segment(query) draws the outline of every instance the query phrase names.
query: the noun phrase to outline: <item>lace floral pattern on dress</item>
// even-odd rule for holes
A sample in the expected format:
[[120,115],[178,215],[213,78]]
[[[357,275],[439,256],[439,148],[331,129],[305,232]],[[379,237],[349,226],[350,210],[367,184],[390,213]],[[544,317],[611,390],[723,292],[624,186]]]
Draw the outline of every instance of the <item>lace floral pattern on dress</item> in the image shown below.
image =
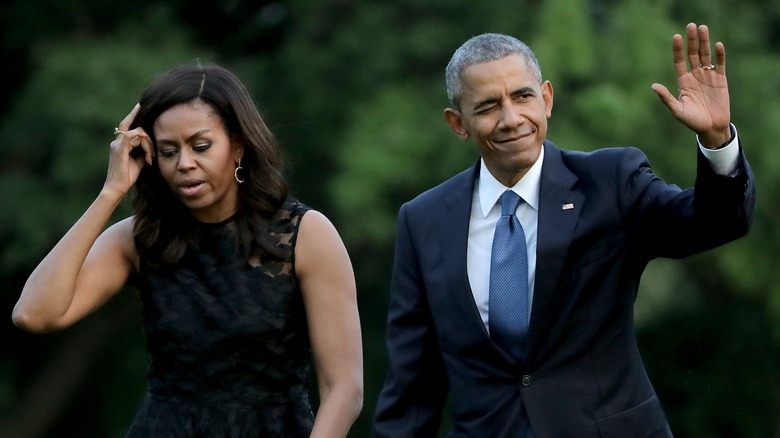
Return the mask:
[[218,224],[200,224],[199,239],[188,250],[181,262],[174,267],[142,271],[138,281],[142,304],[143,324],[149,355],[149,392],[137,414],[128,437],[308,437],[314,421],[308,398],[309,346],[308,329],[300,290],[294,272],[294,251],[299,223],[308,207],[290,198],[270,223],[270,235],[285,255],[279,261],[253,256],[248,262],[238,255],[233,232],[235,223],[229,220]]

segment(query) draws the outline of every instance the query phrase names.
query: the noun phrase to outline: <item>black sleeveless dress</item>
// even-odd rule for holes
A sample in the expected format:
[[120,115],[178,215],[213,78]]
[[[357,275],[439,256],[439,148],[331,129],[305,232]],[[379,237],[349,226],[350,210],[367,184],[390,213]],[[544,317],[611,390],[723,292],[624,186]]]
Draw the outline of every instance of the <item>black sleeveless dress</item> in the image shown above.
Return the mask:
[[189,247],[182,261],[173,268],[145,269],[134,280],[141,294],[144,332],[150,359],[149,390],[128,433],[128,438],[183,437],[309,437],[314,419],[308,397],[309,337],[301,294],[293,271],[295,247],[299,221],[309,208],[290,198],[271,223],[271,234],[284,253],[284,261],[271,261],[254,258],[248,262],[237,253],[233,232],[235,223],[231,220],[216,224],[199,224],[199,240]]

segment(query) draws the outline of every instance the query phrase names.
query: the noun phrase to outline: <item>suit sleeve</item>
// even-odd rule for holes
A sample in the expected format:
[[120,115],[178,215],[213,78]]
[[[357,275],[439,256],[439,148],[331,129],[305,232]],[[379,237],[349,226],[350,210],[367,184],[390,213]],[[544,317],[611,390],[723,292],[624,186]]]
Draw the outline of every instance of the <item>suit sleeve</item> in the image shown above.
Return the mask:
[[372,437],[377,438],[435,437],[440,424],[442,408],[446,397],[448,384],[427,300],[422,272],[416,252],[408,217],[408,203],[400,209],[397,229],[396,246],[389,305],[387,329],[388,371],[384,387],[379,397],[374,420]]
[[724,243],[744,236],[749,230],[752,224],[755,212],[755,205],[756,189],[753,173],[745,157],[741,142],[739,140],[739,153],[737,169],[733,175],[720,175],[715,172],[707,159],[699,151],[697,169],[697,179],[694,190],[695,206],[697,213],[704,221],[715,224],[714,233],[725,235],[720,238]]
[[[628,216],[638,218],[638,235],[643,247],[648,248],[651,258],[658,257],[680,258],[719,246],[743,236],[748,232],[754,216],[756,191],[753,175],[739,143],[738,167],[732,175],[719,175],[712,168],[702,153],[698,150],[697,173],[695,187],[681,191],[677,186],[665,184],[652,173],[644,155],[634,155],[630,160],[640,160],[638,171],[626,181],[624,195],[636,200],[632,210],[627,212]],[[641,192],[628,195],[632,188],[641,187]],[[637,164],[629,164],[635,168]]]

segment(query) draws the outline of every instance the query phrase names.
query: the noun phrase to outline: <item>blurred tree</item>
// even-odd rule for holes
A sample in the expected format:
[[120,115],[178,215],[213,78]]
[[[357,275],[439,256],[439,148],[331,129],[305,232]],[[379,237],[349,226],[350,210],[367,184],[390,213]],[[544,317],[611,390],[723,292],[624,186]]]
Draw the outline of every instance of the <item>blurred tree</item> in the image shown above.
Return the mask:
[[[752,234],[723,248],[680,261],[653,261],[644,277],[636,308],[644,356],[674,430],[681,436],[780,437],[780,325],[780,282],[776,281],[780,228],[772,225],[780,189],[780,154],[771,147],[780,134],[780,4],[755,0],[717,0],[695,3],[678,0],[562,0],[532,1],[396,0],[389,2],[305,0],[268,1],[168,0],[121,10],[106,0],[87,0],[77,4],[32,0],[0,4],[3,54],[17,61],[0,96],[0,188],[9,207],[0,211],[0,299],[8,313],[29,271],[94,198],[104,177],[109,128],[122,119],[150,78],[178,62],[199,58],[226,63],[248,84],[286,151],[295,194],[333,219],[350,249],[357,276],[365,350],[366,406],[350,436],[366,437],[386,368],[383,339],[396,213],[400,204],[476,162],[473,144],[460,142],[444,123],[443,110],[447,105],[443,74],[450,55],[467,37],[488,31],[509,33],[531,44],[557,93],[549,137],[562,148],[587,150],[608,146],[642,147],[658,175],[683,187],[694,183],[693,136],[672,117],[649,88],[653,81],[675,88],[670,35],[681,32],[689,20],[711,25],[713,37],[726,42],[733,117],[758,180],[759,206]],[[41,337],[24,334],[6,324],[0,346],[11,354],[0,365],[0,436],[122,436],[144,386],[143,351],[131,293],[63,333]],[[37,389],[60,387],[54,396]]]

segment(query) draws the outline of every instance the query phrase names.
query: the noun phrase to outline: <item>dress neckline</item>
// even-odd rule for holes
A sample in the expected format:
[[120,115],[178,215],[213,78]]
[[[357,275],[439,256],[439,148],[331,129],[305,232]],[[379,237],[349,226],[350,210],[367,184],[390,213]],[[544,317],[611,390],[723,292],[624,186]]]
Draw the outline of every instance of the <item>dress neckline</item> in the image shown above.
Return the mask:
[[195,221],[198,227],[205,230],[213,230],[221,228],[232,222],[237,218],[238,213],[234,213],[233,215],[228,218],[221,221],[212,223],[208,222],[203,222],[196,219]]

